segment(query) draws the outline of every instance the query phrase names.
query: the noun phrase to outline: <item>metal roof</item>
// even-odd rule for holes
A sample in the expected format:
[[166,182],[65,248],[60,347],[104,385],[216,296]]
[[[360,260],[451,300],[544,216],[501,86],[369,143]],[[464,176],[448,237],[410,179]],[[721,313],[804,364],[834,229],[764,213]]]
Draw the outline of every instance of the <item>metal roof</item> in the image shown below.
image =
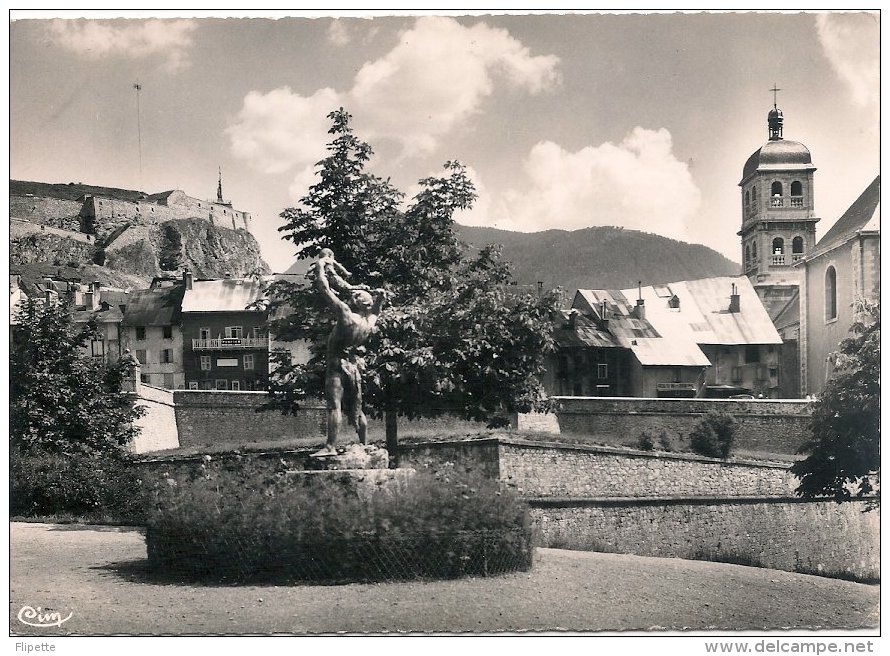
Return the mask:
[[186,290],[182,302],[182,312],[256,312],[260,311],[248,307],[263,297],[263,282],[252,279],[226,279],[218,280],[194,281],[191,289]]
[[554,337],[558,345],[562,347],[573,347],[618,348],[619,345],[608,332],[598,327],[593,320],[579,313],[574,313],[574,325],[570,325],[572,318],[572,314],[560,313],[554,333]]
[[877,176],[819,241],[811,253],[804,259],[808,261],[830,250],[847,241],[860,232],[880,232],[880,176]]
[[131,294],[121,324],[125,326],[163,326],[177,324],[180,320],[180,310],[184,289],[182,285],[170,287],[136,291]]
[[[698,345],[726,345],[781,344],[781,339],[747,276],[709,278],[624,290],[578,290],[572,307],[602,319],[604,301],[609,331],[620,345],[631,349],[642,365],[679,366],[707,366],[711,364]],[[729,312],[730,296],[734,284],[739,296],[739,312]],[[636,318],[633,311],[639,293],[644,301],[645,319]],[[679,301],[678,307],[672,307],[671,299]]]

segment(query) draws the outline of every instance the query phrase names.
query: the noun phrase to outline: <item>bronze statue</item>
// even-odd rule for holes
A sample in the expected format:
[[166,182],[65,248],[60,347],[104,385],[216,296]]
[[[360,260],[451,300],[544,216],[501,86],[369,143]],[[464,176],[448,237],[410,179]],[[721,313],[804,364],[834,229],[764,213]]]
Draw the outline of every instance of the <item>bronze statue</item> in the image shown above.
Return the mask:
[[[366,285],[353,285],[345,281],[338,273],[349,276],[349,272],[336,261],[331,249],[323,249],[314,271],[314,284],[326,301],[335,311],[337,320],[327,343],[325,392],[327,407],[327,441],[325,447],[311,455],[318,457],[336,455],[335,445],[337,440],[341,421],[341,410],[346,412],[349,421],[356,429],[359,442],[364,445],[367,440],[367,421],[362,409],[362,395],[361,372],[363,365],[359,350],[373,332],[385,298],[385,293],[383,289],[370,290]],[[349,300],[345,303],[332,288],[331,281]],[[375,300],[372,295],[371,290],[377,295]]]

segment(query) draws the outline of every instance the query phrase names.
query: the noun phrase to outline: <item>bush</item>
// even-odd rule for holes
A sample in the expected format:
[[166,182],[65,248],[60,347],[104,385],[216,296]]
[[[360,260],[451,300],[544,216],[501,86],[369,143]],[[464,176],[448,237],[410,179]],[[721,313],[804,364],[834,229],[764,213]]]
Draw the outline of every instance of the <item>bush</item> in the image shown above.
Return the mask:
[[663,451],[669,452],[673,451],[673,443],[671,437],[666,430],[662,430],[659,439],[659,445]]
[[360,495],[333,474],[294,475],[268,469],[244,456],[236,469],[205,468],[189,480],[161,479],[152,491],[146,538],[151,569],[179,577],[233,581],[283,581],[292,580],[345,581],[411,578],[451,578],[467,575],[486,575],[531,568],[533,548],[527,506],[496,482],[471,474],[458,474],[452,469],[434,473],[418,472],[402,484],[381,487],[368,495]]
[[734,420],[732,416],[726,413],[718,413],[712,411],[703,416],[690,433],[690,445],[694,452],[705,456],[726,459],[730,453],[734,436]]
[[640,436],[637,443],[637,448],[644,451],[651,451],[655,449],[655,441],[652,435],[649,431],[644,431]]
[[14,447],[10,451],[10,514],[14,516],[39,517],[71,517],[88,521],[99,521],[115,523],[140,524],[144,522],[144,506],[135,472],[125,458],[83,454],[65,455],[41,452],[24,452]]

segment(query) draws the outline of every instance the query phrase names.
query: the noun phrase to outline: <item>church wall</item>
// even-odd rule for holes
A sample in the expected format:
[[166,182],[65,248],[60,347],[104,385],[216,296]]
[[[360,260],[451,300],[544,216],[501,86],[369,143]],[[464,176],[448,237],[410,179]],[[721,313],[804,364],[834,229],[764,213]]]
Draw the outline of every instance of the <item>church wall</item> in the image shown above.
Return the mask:
[[[806,393],[819,395],[833,369],[827,360],[831,353],[837,351],[838,345],[849,333],[849,329],[853,321],[854,279],[855,273],[853,268],[851,243],[848,242],[835,249],[817,257],[807,263],[806,267],[807,319],[807,369]],[[825,275],[829,266],[835,266],[837,285],[837,318],[829,320],[825,319]]]

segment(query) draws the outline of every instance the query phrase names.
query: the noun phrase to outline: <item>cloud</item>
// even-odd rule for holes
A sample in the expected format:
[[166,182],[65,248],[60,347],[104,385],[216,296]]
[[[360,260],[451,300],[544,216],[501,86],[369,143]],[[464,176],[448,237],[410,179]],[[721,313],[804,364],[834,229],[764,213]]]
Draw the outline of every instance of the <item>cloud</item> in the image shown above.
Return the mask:
[[113,21],[91,20],[66,20],[56,19],[49,23],[49,30],[56,43],[81,56],[90,59],[118,56],[122,57],[143,58],[156,55],[163,55],[168,70],[175,71],[187,65],[188,51],[192,44],[192,34],[198,25],[195,21],[186,19],[168,20],[125,20]]
[[480,190],[481,205],[459,220],[474,225],[485,225],[528,232],[555,228],[571,230],[597,225],[612,225],[653,232],[676,239],[688,239],[688,223],[700,207],[701,195],[685,163],[677,160],[672,151],[672,137],[666,129],[652,130],[636,127],[619,144],[607,143],[570,152],[550,141],[540,142],[533,147],[523,163],[520,185],[499,193]]
[[365,64],[359,71],[349,95],[350,106],[368,127],[370,135],[399,140],[407,154],[432,151],[440,138],[481,110],[483,100],[492,94],[498,79],[502,78],[511,86],[536,94],[552,88],[559,83],[558,58],[552,55],[534,56],[505,30],[492,28],[483,23],[466,28],[453,19],[440,17],[422,17],[409,29],[400,33],[398,45],[381,58]]
[[344,20],[334,19],[331,23],[327,31],[327,37],[330,43],[336,46],[341,47],[348,45],[352,40],[350,32]]
[[230,140],[233,154],[245,160],[256,169],[268,173],[281,173],[297,167],[304,167],[319,160],[324,156],[329,122],[326,115],[342,103],[338,92],[328,88],[321,89],[308,97],[301,96],[285,86],[264,94],[254,91],[248,93],[236,118],[226,130]]
[[878,107],[880,85],[879,58],[879,18],[877,14],[863,13],[822,13],[817,16],[817,27],[819,39],[825,54],[840,79],[848,85],[855,103],[863,107]]
[[[466,28],[451,18],[421,17],[410,28],[400,33],[397,45],[379,59],[365,63],[358,72],[349,91],[322,89],[309,96],[303,96],[283,87],[264,94],[254,90],[248,93],[237,117],[227,131],[235,154],[266,172],[280,172],[314,163],[322,151],[318,148],[328,140],[326,114],[340,105],[346,107],[362,124],[362,138],[372,141],[390,139],[399,143],[405,156],[432,152],[443,136],[464,124],[473,115],[481,111],[484,99],[492,94],[499,82],[532,94],[541,93],[559,84],[558,58],[552,55],[534,56],[505,30],[492,28],[483,23]],[[354,31],[334,27],[336,20],[327,33],[330,39],[352,38]]]

